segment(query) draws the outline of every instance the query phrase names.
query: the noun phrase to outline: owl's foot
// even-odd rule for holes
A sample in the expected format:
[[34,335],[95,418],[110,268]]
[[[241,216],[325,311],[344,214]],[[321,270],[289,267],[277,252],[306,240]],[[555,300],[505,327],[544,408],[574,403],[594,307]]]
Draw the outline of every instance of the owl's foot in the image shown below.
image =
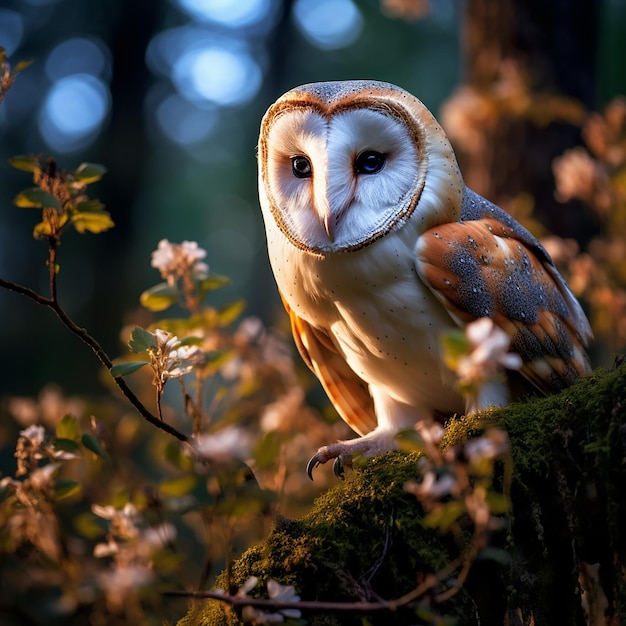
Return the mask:
[[350,466],[353,455],[360,455],[366,457],[397,449],[394,431],[377,429],[365,436],[355,439],[336,443],[320,448],[307,464],[306,470],[309,477],[313,481],[313,469],[333,459],[333,472],[339,478],[343,478],[344,466]]

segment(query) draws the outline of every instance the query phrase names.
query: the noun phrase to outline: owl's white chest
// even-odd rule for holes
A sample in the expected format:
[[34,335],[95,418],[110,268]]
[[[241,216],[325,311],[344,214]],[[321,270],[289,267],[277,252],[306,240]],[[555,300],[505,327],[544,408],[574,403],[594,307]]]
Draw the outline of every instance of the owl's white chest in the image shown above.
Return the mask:
[[295,248],[276,230],[268,228],[270,258],[277,282],[283,296],[297,315],[311,324],[328,332],[353,371],[368,384],[376,406],[378,419],[410,423],[431,415],[433,411],[463,411],[464,403],[454,388],[454,376],[443,364],[440,349],[440,334],[454,326],[454,322],[417,275],[413,260],[416,235],[405,226],[361,250],[319,257]]

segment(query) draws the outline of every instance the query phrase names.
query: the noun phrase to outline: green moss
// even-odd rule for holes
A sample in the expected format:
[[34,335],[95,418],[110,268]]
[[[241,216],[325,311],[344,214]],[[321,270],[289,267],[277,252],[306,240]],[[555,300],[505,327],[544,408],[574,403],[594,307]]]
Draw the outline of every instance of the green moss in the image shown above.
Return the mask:
[[[490,617],[481,616],[481,624],[501,624],[507,611],[536,626],[584,623],[580,604],[579,563],[601,563],[601,588],[621,623],[626,623],[626,596],[621,572],[626,562],[625,451],[626,365],[609,372],[598,372],[562,393],[455,420],[448,425],[444,445],[456,445],[496,424],[509,433],[514,469],[511,484],[512,513],[504,545],[512,559],[503,579],[501,570],[479,562],[468,586],[443,610],[457,617],[459,625],[477,623],[475,603],[494,608]],[[394,599],[416,587],[418,573],[437,571],[458,555],[459,548],[450,538],[422,525],[423,514],[416,499],[403,490],[404,483],[417,475],[416,456],[392,452],[369,461],[318,499],[308,515],[297,521],[279,520],[264,544],[248,550],[232,567],[231,589],[238,589],[252,574],[260,579],[259,594],[270,577],[295,587],[303,600],[340,601],[364,599],[372,592],[383,598]],[[180,625],[241,625],[240,618],[217,601],[195,606]],[[305,614],[310,625],[361,625],[363,615]],[[412,612],[368,614],[368,624],[420,624]],[[227,581],[223,573],[217,585],[226,589]]]
[[[320,497],[309,514],[297,521],[280,519],[264,544],[250,549],[232,566],[231,587],[237,589],[251,576],[259,577],[258,591],[263,590],[268,579],[272,578],[284,584],[294,585],[303,600],[338,601],[355,601],[369,598],[373,590],[380,598],[395,599],[417,587],[419,575],[440,570],[457,554],[457,547],[452,541],[434,530],[423,527],[420,521],[423,514],[415,498],[403,490],[404,482],[417,477],[417,456],[398,453],[392,453],[370,461]],[[226,609],[218,602],[208,601],[201,614],[188,615],[180,624],[233,625],[241,623],[235,613]],[[306,617],[314,625],[362,625],[362,615],[311,614]],[[392,614],[384,612],[367,616],[370,625],[414,623],[415,613],[409,609]],[[473,615],[472,605],[466,594],[460,593],[449,605],[449,613],[467,612]],[[227,582],[224,573],[217,582],[219,587],[226,588]],[[475,621],[460,621],[469,624]]]

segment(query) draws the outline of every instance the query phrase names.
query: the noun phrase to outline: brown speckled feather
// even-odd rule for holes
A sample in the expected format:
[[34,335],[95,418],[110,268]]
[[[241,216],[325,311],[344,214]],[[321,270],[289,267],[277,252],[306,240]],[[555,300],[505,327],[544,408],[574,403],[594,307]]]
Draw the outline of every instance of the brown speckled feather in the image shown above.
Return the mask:
[[427,231],[420,238],[417,250],[417,268],[421,277],[457,322],[464,325],[480,317],[491,317],[511,338],[511,349],[520,354],[524,363],[520,372],[545,394],[561,389],[575,382],[579,376],[589,373],[590,367],[584,347],[591,335],[589,325],[579,305],[556,270],[548,254],[533,236],[505,213],[470,190],[466,190],[462,221],[438,226]]

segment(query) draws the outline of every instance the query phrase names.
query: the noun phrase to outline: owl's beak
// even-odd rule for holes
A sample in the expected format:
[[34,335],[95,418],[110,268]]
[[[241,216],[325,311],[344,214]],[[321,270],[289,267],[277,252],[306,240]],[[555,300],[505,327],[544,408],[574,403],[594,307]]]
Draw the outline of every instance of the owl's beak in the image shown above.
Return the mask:
[[322,193],[316,193],[316,199],[315,208],[317,215],[324,227],[326,233],[330,242],[334,242],[337,222],[337,217],[336,212],[332,209],[327,200],[327,193],[325,188]]
[[332,212],[328,211],[323,217],[323,222],[326,233],[330,241],[334,243],[335,237],[335,232],[337,220]]
[[323,225],[325,231],[330,243],[335,242],[337,227],[342,217],[352,202],[354,195],[354,184],[343,180],[338,184],[328,185],[326,171],[322,171],[314,181],[315,189],[314,195],[315,199],[315,209],[318,217]]

